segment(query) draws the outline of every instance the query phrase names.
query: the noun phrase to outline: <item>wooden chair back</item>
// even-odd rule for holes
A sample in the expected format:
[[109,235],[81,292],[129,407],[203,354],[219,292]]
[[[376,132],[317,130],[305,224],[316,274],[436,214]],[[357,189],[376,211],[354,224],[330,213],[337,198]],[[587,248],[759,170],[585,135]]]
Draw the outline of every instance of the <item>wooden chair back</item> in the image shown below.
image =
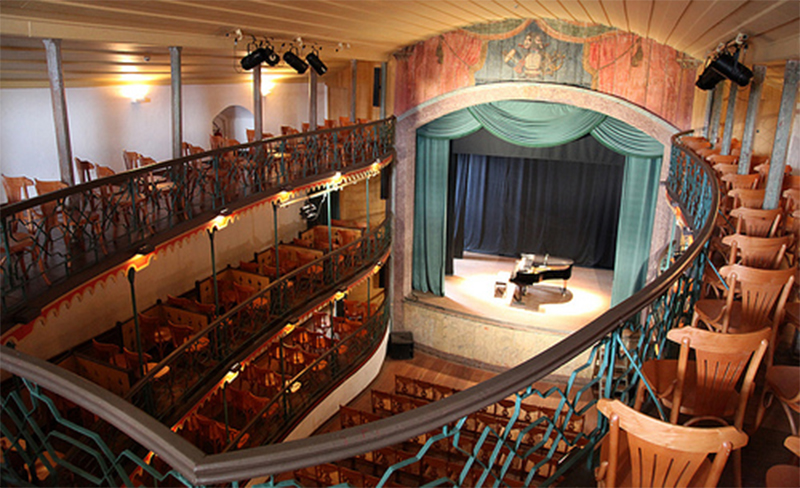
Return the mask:
[[179,347],[191,337],[194,335],[195,331],[191,326],[187,325],[179,324],[168,321],[168,327],[172,336],[172,341],[175,348]]
[[[130,350],[123,346],[123,351],[127,367],[127,368],[135,371],[139,371],[139,360],[138,353]],[[149,362],[153,359],[149,354],[142,352],[142,358],[145,364]]]
[[[599,399],[597,409],[608,418],[610,423],[609,431],[601,449],[601,461],[595,475],[600,486],[612,487],[623,486],[640,486],[681,487],[693,484],[709,487],[716,486],[730,453],[745,446],[748,441],[747,435],[736,427],[696,428],[668,424],[636,411],[617,400]],[[713,464],[708,457],[715,454]],[[698,475],[700,480],[692,480]]]
[[110,168],[106,166],[99,165],[95,165],[95,170],[97,178],[102,178],[112,176],[116,174],[115,171]]
[[787,249],[792,243],[792,236],[788,235],[780,237],[757,237],[738,234],[723,237],[722,242],[731,247],[728,264],[741,264],[745,266],[766,269],[777,269],[781,264],[783,260]]
[[784,191],[793,189],[800,190],[800,175],[790,174],[785,174],[783,180],[782,185],[782,189]]
[[725,185],[728,191],[735,189],[755,189],[757,186],[760,178],[758,174],[746,174],[730,173],[722,176],[721,179]]
[[98,358],[106,362],[110,363],[115,364],[115,359],[120,353],[120,347],[114,344],[106,343],[102,343],[93,338],[92,341],[93,349]]
[[137,152],[129,151],[123,151],[122,155],[124,163],[126,170],[130,170],[135,169],[139,167],[139,161],[141,156]]
[[729,155],[713,154],[707,158],[708,162],[715,166],[719,164],[734,165],[738,165],[739,155]]
[[75,162],[80,174],[82,183],[86,183],[92,180],[91,171],[95,169],[95,165],[88,161],[79,159],[80,158],[75,157]]
[[2,175],[3,186],[5,191],[7,200],[9,204],[29,199],[30,197],[28,188],[34,185],[34,182],[29,178],[23,176],[17,177],[11,177],[4,175]]
[[781,209],[770,209],[766,210],[759,208],[738,207],[731,210],[730,217],[736,221],[736,233],[756,237],[774,237],[778,232],[783,213]]
[[720,274],[729,286],[726,295],[727,302],[723,313],[727,314],[721,322],[721,332],[727,333],[733,302],[735,296],[741,296],[741,312],[740,323],[756,327],[760,324],[769,325],[771,314],[776,320],[781,315],[798,271],[796,265],[790,268],[773,270],[756,268],[735,264],[723,266],[720,270]]
[[724,175],[731,174],[736,174],[738,171],[738,164],[725,164],[719,163],[721,164],[714,164],[713,168],[721,180]]
[[[752,392],[755,375],[767,350],[772,333],[771,329],[767,327],[754,332],[738,334],[722,334],[694,327],[683,327],[670,330],[666,336],[670,341],[680,344],[675,391],[671,408],[670,422],[676,424],[684,402],[691,401],[691,416],[696,417],[724,417],[730,414],[733,407],[734,426],[742,428],[747,401]],[[694,387],[689,400],[686,387],[690,380]],[[695,358],[693,362],[689,361],[689,352],[694,350]],[[740,379],[741,387],[737,390]]]
[[[41,204],[41,213],[44,220],[46,229],[49,235],[50,230],[58,226],[59,217],[65,225],[66,219],[63,213],[63,209],[58,210],[59,204],[56,200]],[[37,195],[42,195],[68,188],[67,184],[61,181],[56,180],[52,181],[48,180],[47,181],[34,179]]]
[[743,207],[757,209],[761,209],[763,205],[765,190],[761,189],[749,189],[737,188],[729,191],[728,194],[734,201],[734,208]]
[[218,149],[222,147],[224,147],[225,138],[223,136],[219,135],[212,135],[209,137],[209,141],[211,150]]

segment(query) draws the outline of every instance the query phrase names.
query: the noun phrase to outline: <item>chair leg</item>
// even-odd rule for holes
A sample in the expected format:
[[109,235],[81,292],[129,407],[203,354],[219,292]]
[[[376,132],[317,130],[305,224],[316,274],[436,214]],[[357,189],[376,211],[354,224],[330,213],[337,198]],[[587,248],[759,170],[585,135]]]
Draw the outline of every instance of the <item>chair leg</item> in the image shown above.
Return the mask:
[[740,447],[734,451],[734,482],[736,488],[742,488],[742,448]]
[[768,391],[769,387],[765,385],[760,398],[758,405],[753,432],[757,431],[759,429],[764,417],[766,409],[770,406],[772,399],[772,394]]

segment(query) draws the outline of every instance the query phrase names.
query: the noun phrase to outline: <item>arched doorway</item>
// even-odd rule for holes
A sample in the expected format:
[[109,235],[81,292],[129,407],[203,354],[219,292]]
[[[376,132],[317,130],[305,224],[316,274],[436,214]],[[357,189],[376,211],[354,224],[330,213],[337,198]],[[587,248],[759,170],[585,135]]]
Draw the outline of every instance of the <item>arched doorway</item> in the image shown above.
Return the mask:
[[253,127],[253,113],[249,110],[239,105],[232,105],[227,107],[217,114],[212,121],[211,133],[215,135],[220,135],[229,139],[235,139],[240,142],[247,142],[246,130]]

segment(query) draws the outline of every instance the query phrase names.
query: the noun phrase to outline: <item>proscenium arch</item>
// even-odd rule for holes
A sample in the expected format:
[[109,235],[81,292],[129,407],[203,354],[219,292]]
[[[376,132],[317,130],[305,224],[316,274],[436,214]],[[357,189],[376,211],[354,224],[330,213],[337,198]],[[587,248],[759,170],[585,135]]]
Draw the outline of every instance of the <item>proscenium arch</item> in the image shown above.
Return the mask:
[[[664,154],[660,180],[664,181],[668,175],[671,144],[670,139],[679,129],[660,117],[622,98],[579,87],[539,82],[502,82],[463,88],[424,102],[398,116],[396,128],[396,148],[397,164],[394,171],[392,209],[394,216],[392,251],[392,292],[394,324],[404,324],[403,300],[412,293],[412,265],[413,257],[416,136],[418,128],[445,115],[475,105],[504,100],[524,100],[559,103],[599,112],[622,121],[652,137],[664,145]],[[652,278],[655,251],[668,239],[672,214],[664,192],[659,192],[654,220],[648,280]]]

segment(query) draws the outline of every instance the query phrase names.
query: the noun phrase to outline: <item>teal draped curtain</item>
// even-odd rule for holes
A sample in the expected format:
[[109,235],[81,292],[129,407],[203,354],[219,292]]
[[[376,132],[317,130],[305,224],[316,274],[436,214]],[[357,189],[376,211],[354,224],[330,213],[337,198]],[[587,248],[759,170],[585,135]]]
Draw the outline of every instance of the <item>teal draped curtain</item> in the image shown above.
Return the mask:
[[615,253],[614,278],[612,288],[611,307],[613,307],[643,287],[646,283],[647,271],[660,172],[661,158],[647,158],[627,155],[624,171],[620,213],[618,225],[618,235]]
[[562,104],[515,100],[488,103],[466,108],[450,114],[417,129],[417,148],[413,266],[413,288],[443,296],[444,287],[447,175],[449,152],[449,140],[466,136],[482,128],[510,143],[530,147],[544,147],[564,144],[590,134],[608,148],[626,156],[625,172],[618,233],[612,297],[612,305],[620,302],[642,287],[645,282],[663,145],[644,133],[620,121],[593,111]]

